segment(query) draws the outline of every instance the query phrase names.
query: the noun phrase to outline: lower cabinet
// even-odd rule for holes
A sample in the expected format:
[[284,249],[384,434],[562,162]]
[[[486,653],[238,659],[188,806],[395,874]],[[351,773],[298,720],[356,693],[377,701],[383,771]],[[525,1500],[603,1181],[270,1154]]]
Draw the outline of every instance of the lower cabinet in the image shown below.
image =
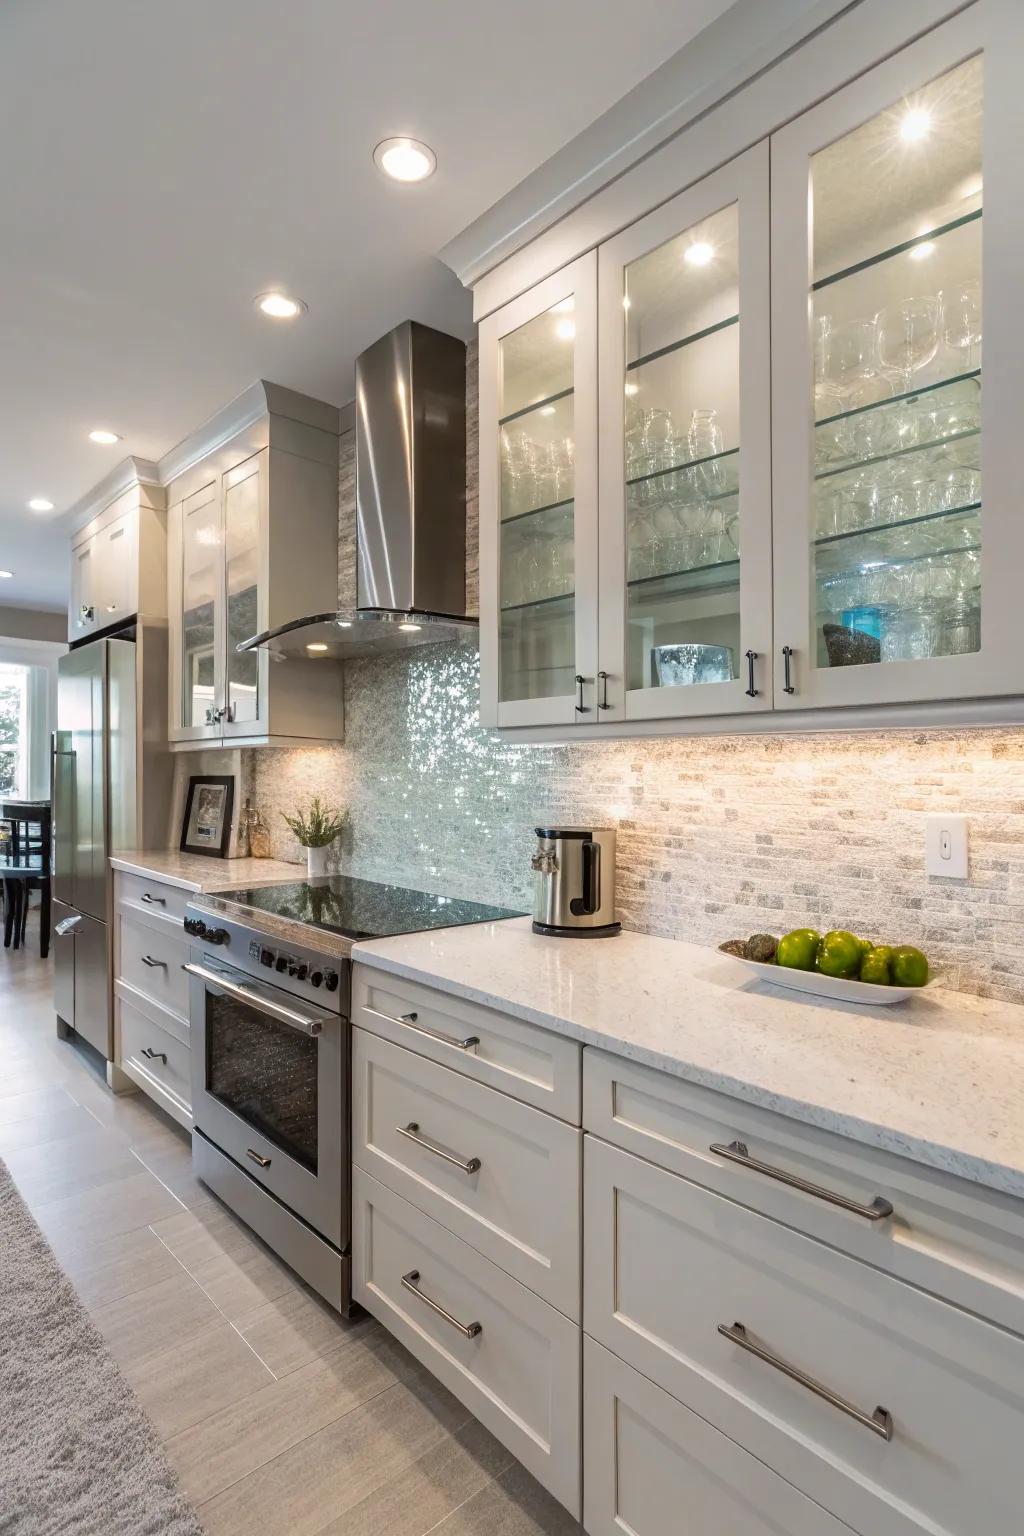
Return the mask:
[[697,1415],[587,1336],[584,1340],[584,1527],[591,1536],[755,1536],[849,1536],[848,1528]]
[[114,927],[114,1049],[116,1064],[124,1075],[186,1129],[192,1129],[189,1012],[187,978],[183,970],[189,951],[182,924],[187,892],[164,881],[141,877],[118,871],[115,876]]
[[580,1375],[581,1335],[579,1326],[439,1224],[356,1166],[353,1171],[353,1295],[431,1370],[577,1519],[581,1511],[580,1444]]
[[190,1129],[192,1124],[191,1107],[190,1048],[161,1024],[156,1022],[137,1004],[133,1006],[123,994],[116,997],[115,1012],[119,1065],[124,1073],[153,1098],[178,1122]]

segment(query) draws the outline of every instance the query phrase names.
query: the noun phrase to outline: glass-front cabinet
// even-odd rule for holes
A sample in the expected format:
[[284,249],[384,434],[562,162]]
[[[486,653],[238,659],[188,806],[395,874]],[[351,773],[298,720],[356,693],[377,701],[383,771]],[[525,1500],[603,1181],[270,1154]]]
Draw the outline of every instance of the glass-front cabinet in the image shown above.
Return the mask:
[[496,516],[481,519],[481,697],[484,722],[499,725],[585,723],[596,719],[597,587],[596,405],[597,399],[596,259],[591,253],[484,322],[480,334],[481,506],[496,509]]
[[181,589],[177,700],[181,730],[191,733],[214,733],[216,705],[221,691],[222,656],[221,629],[221,568],[222,534],[218,488],[215,482],[205,485],[184,500],[181,509]]
[[897,55],[780,131],[772,141],[776,707],[876,704],[1020,692],[1020,647],[1004,571],[1023,569],[1024,539],[1014,488],[992,474],[991,441],[1008,427],[1008,404],[983,366],[983,344],[998,368],[1011,340],[997,329],[1020,302],[988,244],[999,236],[1007,192],[1003,165],[988,165],[990,102],[977,6]]
[[1011,28],[1006,11],[980,0],[861,75],[741,155],[673,196],[694,165],[683,134],[644,184],[656,209],[597,246],[596,325],[588,301],[588,256],[486,319],[481,330],[481,558],[484,721],[504,725],[586,724],[951,701],[1024,694],[1024,659],[1019,640],[1024,533],[1016,449],[1023,363],[1017,252],[1024,238],[1020,176],[1020,112],[1009,44],[986,43],[986,29]]
[[770,382],[767,146],[763,143],[602,246],[599,253],[600,415],[600,702],[609,720],[742,712],[771,706]]
[[226,653],[226,725],[250,729],[262,716],[260,652],[238,652],[237,645],[263,629],[259,607],[261,553],[263,546],[261,532],[265,519],[262,507],[267,472],[261,470],[264,455],[256,455],[224,476],[223,490]]

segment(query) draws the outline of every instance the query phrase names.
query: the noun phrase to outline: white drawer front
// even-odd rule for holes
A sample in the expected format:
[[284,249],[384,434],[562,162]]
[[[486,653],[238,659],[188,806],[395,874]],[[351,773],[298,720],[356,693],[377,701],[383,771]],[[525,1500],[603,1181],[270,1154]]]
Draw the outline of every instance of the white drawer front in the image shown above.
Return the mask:
[[183,1124],[191,1126],[190,1048],[120,997],[116,1003],[117,1015],[118,1063],[133,1080],[159,1102]]
[[[588,1136],[585,1153],[584,1325],[587,1331],[856,1529],[880,1536],[949,1532],[951,1536],[1008,1531],[1019,1518],[1019,1447],[1024,1441],[1024,1341],[758,1214]],[[718,1331],[742,1324],[748,1341],[817,1382],[870,1418],[879,1406],[893,1416],[891,1442]]]
[[191,892],[157,879],[115,871],[115,899],[138,908],[142,912],[175,920],[180,924],[183,919],[187,903],[192,896]]
[[[483,1423],[578,1520],[580,1512],[580,1329],[565,1317],[467,1245],[357,1167],[353,1172],[353,1295],[410,1349]],[[424,1297],[448,1313],[448,1321]]]
[[580,1231],[581,1131],[359,1028],[353,1030],[353,1155],[357,1163],[578,1322],[580,1315]]
[[850,1536],[848,1528],[718,1431],[590,1338],[584,1337],[584,1526],[590,1536],[739,1536]]
[[184,1019],[188,1017],[188,978],[182,968],[188,958],[188,946],[183,934],[180,939],[170,929],[139,921],[122,909],[117,914],[117,977],[154,1001]]
[[[969,1183],[598,1050],[584,1051],[584,1126],[607,1140],[794,1227],[1012,1329],[1024,1334],[1024,1203]],[[888,1201],[893,1216],[869,1220],[874,1200]],[[815,1187],[810,1194],[771,1174],[793,1176]],[[715,1147],[747,1154],[748,1162],[734,1161]],[[854,1203],[852,1211],[830,1202],[830,1194]]]
[[496,1011],[357,963],[353,973],[353,1022],[455,1070],[576,1125],[580,1124],[580,1045],[555,1034]]

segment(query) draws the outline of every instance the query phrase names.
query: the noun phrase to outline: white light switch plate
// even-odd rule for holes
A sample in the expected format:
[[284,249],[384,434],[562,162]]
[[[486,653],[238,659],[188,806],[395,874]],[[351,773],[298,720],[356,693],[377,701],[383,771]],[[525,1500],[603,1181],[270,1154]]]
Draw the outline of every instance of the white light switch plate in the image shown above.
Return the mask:
[[967,817],[961,814],[928,814],[925,819],[925,866],[927,875],[940,878],[963,879],[968,878],[968,850]]

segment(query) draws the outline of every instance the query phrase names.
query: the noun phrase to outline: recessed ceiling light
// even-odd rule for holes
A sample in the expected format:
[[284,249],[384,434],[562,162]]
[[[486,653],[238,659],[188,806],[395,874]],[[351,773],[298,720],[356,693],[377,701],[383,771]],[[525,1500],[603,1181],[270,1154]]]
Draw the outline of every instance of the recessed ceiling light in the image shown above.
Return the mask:
[[90,440],[94,443],[101,445],[112,445],[122,440],[120,435],[108,429],[98,428],[90,431],[88,435]]
[[28,503],[29,510],[39,513],[45,513],[54,510],[54,504],[46,498],[40,497],[34,497]]
[[14,575],[13,571],[5,569],[0,569],[0,579],[11,579]]
[[920,261],[926,259],[932,255],[935,250],[935,242],[925,241],[920,244],[911,248],[908,254],[910,258],[916,261]]
[[715,253],[712,245],[708,242],[698,241],[690,245],[684,253],[684,258],[687,263],[693,266],[705,266],[713,259]]
[[279,291],[271,291],[256,296],[254,303],[263,314],[276,319],[289,319],[294,318],[307,311],[308,306],[303,300],[287,295]]
[[392,137],[379,142],[373,152],[374,162],[381,171],[392,179],[403,182],[416,182],[424,180],[435,171],[437,162],[434,152],[424,143],[407,137]]
[[909,108],[904,114],[900,124],[900,135],[904,142],[911,143],[919,142],[925,138],[930,131],[932,120],[931,113],[923,108]]
[[305,649],[312,654],[320,654],[328,651],[328,644],[321,642],[311,642],[306,644]]
[[417,632],[422,628],[419,624],[411,622],[401,622],[398,627],[401,631],[408,632]]
[[556,334],[559,339],[566,340],[570,340],[574,339],[576,333],[576,329],[574,321],[570,319],[563,319],[558,322],[556,326]]

